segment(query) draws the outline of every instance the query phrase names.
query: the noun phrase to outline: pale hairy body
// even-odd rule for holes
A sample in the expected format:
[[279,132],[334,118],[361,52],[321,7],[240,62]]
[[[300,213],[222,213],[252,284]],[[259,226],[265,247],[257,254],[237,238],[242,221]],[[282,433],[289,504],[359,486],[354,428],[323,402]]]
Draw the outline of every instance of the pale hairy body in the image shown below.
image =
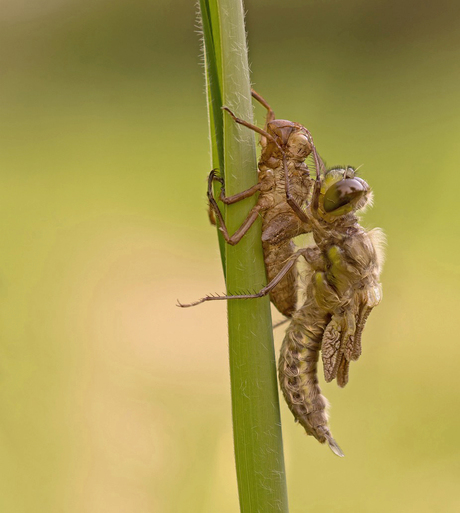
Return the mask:
[[336,454],[342,454],[329,430],[327,410],[328,403],[321,393],[317,377],[317,363],[321,349],[325,378],[328,382],[336,378],[339,386],[346,386],[350,361],[358,359],[361,353],[361,335],[369,313],[381,300],[381,288],[379,279],[383,257],[382,245],[384,240],[383,233],[378,229],[367,231],[362,228],[353,212],[335,218],[321,210],[320,198],[320,216],[309,210],[316,247],[299,251],[308,262],[306,300],[293,316],[282,345],[279,362],[279,372],[280,386],[289,407],[297,421],[303,426],[307,433],[322,443],[327,442]]

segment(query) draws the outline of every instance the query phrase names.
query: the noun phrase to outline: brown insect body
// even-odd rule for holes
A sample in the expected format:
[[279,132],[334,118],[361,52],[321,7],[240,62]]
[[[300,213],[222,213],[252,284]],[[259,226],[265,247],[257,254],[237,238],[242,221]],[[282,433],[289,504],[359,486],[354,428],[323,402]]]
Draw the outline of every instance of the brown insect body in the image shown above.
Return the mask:
[[[268,281],[273,280],[279,273],[284,265],[292,256],[297,249],[291,239],[312,229],[307,224],[301,221],[286,200],[286,189],[283,157],[274,143],[268,141],[262,152],[259,163],[259,181],[261,188],[257,203],[264,207],[262,214],[262,240],[266,270]],[[311,152],[311,145],[304,127],[296,123],[282,120],[275,120],[267,124],[267,132],[273,135],[285,152],[290,186],[290,192],[297,204],[302,205],[308,200],[311,189],[312,182],[305,160]],[[289,318],[294,313],[297,301],[297,272],[294,267],[270,294],[271,301],[280,312]]]
[[267,131],[277,142],[283,151],[284,156],[273,142],[268,141],[263,148],[259,162],[259,178],[260,188],[259,201],[265,203],[264,222],[262,230],[262,241],[275,245],[281,242],[311,230],[311,228],[299,219],[298,215],[293,210],[286,197],[286,185],[284,164],[286,163],[289,180],[289,191],[295,202],[299,205],[305,204],[309,199],[313,181],[310,177],[310,173],[305,161],[312,151],[312,147],[307,130],[300,124],[284,120],[275,120],[267,124]]
[[[211,206],[219,220],[220,227],[227,242],[231,244],[237,244],[260,214],[262,218],[262,240],[267,277],[269,281],[276,277],[284,265],[293,255],[296,248],[291,238],[312,231],[300,206],[308,202],[313,182],[305,161],[313,151],[318,158],[309,131],[300,124],[285,120],[274,119],[274,113],[268,105],[257,93],[253,92],[253,96],[269,109],[264,131],[237,118],[227,109],[235,121],[257,131],[262,135],[261,139],[262,151],[258,166],[259,172],[257,184],[248,190],[227,198],[222,188],[220,199],[228,205],[259,192],[257,203],[250,212],[246,220],[238,230],[231,236],[227,232],[223,218],[213,196],[211,186],[208,187],[208,195]],[[284,277],[276,289],[270,293],[271,300],[277,309],[289,318],[295,310],[297,301],[297,271],[293,268]],[[209,180],[217,179],[224,183],[212,173]]]
[[[305,212],[302,208],[310,199],[313,181],[305,161],[311,154],[317,173],[323,165],[314,145],[310,132],[301,124],[286,120],[276,119],[273,110],[259,94],[252,90],[252,96],[268,110],[264,129],[236,117],[227,107],[223,107],[232,117],[234,121],[260,134],[260,142],[262,150],[258,165],[258,183],[246,190],[231,196],[225,196],[224,180],[216,175],[216,170],[211,171],[208,180],[209,217],[212,224],[216,224],[216,218],[223,236],[227,243],[234,245],[239,242],[259,216],[262,218],[262,241],[266,271],[269,282],[276,279],[278,285],[275,291],[271,286],[270,299],[277,309],[287,317],[291,317],[297,307],[298,283],[298,274],[292,265],[280,275],[285,264],[295,258],[295,246],[292,240],[296,236],[310,232],[311,228]],[[221,185],[220,200],[228,206],[258,193],[257,203],[250,211],[241,226],[230,236],[222,214],[214,197],[213,181],[219,181]],[[194,306],[206,301],[227,299],[227,296],[207,296],[192,303],[178,305],[184,307]]]

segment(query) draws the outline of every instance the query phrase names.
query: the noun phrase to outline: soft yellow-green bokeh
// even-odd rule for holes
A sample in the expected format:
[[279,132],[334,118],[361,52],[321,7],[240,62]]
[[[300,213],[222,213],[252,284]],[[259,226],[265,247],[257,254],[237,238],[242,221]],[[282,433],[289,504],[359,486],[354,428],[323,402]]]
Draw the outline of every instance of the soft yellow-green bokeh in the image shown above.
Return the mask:
[[[186,301],[223,288],[216,238],[206,216],[205,179],[209,169],[206,106],[194,7],[189,1],[3,1],[0,16],[0,146],[1,206],[0,243],[0,511],[15,513],[237,512],[230,414],[225,309],[223,302],[186,310],[175,308],[176,298]],[[247,1],[250,54],[255,88],[269,100],[279,117],[304,123],[312,131],[319,151],[328,164],[363,165],[361,174],[375,189],[375,207],[364,216],[367,227],[381,226],[388,235],[387,261],[383,275],[384,301],[372,314],[363,338],[364,348],[360,361],[352,366],[350,383],[343,391],[332,384],[323,386],[331,405],[331,429],[347,456],[342,460],[304,434],[281,404],[291,513],[460,512],[459,315],[459,202],[460,72],[459,8],[455,2],[303,2]],[[276,334],[277,349],[282,338],[282,327]]]

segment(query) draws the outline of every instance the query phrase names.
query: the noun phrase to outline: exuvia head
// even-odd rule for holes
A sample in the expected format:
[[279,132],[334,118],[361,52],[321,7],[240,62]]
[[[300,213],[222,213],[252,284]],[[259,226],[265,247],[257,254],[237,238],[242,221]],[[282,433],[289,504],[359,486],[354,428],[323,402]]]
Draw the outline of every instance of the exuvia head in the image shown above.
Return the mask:
[[362,179],[356,176],[356,172],[354,168],[350,167],[343,168],[337,167],[327,171],[322,179],[321,190],[319,195],[318,210],[321,217],[328,222],[332,222],[346,215],[360,210],[365,206],[372,201],[372,193],[368,184]]
[[301,160],[305,160],[312,151],[313,147],[311,140],[311,136],[307,129],[300,124],[286,120],[273,120],[267,124],[267,131],[277,142],[280,148],[287,153],[289,157]]

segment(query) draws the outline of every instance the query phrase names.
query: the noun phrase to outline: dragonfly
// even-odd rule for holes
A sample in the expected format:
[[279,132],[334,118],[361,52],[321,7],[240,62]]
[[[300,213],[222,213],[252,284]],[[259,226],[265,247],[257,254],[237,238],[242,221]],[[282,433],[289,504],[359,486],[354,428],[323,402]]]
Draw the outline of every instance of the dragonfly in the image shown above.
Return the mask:
[[328,424],[328,403],[319,386],[317,367],[321,352],[326,383],[336,379],[339,386],[343,387],[348,383],[350,363],[360,358],[362,333],[370,312],[380,303],[382,296],[380,277],[383,261],[384,233],[378,228],[368,231],[359,224],[357,213],[372,203],[372,192],[368,184],[356,174],[356,170],[350,167],[328,169],[322,176],[318,170],[311,200],[305,212],[316,245],[297,250],[272,281],[258,293],[249,295],[220,296],[220,299],[247,299],[263,297],[271,292],[293,268],[297,259],[303,257],[307,263],[307,269],[302,279],[307,283],[304,303],[293,314],[282,344],[278,367],[280,386],[288,406],[295,418],[304,428],[307,434],[313,436],[321,443],[327,443],[337,456],[344,455],[331,433]]
[[[252,96],[267,109],[265,125],[263,129],[237,117],[229,108],[223,107],[235,122],[259,133],[262,150],[258,165],[258,183],[246,190],[231,196],[225,196],[224,180],[214,170],[209,174],[207,195],[211,211],[218,220],[220,229],[226,242],[232,245],[238,244],[260,215],[262,219],[262,242],[268,282],[273,280],[279,273],[284,263],[292,257],[296,248],[292,240],[296,236],[310,232],[311,226],[302,207],[309,201],[313,183],[308,166],[305,162],[310,155],[317,170],[323,163],[317,152],[310,132],[301,124],[286,120],[276,119],[274,112],[264,98],[252,89]],[[231,235],[229,234],[222,214],[214,197],[213,188],[213,181],[218,181],[221,185],[220,200],[227,205],[231,205],[258,193],[257,204],[251,209],[242,225]],[[293,268],[284,274],[277,288],[270,293],[270,299],[277,309],[287,317],[291,317],[297,306],[297,271]],[[219,296],[211,296],[189,304],[179,304],[184,307],[192,306]]]
[[317,364],[321,350],[325,380],[329,382],[335,379],[341,388],[348,383],[350,362],[358,359],[362,351],[361,340],[364,327],[370,312],[380,303],[382,296],[380,277],[383,261],[384,233],[378,228],[367,231],[359,223],[355,213],[372,203],[372,193],[367,183],[356,175],[355,168],[331,168],[321,181],[317,179],[311,205],[307,210],[316,246],[301,252],[308,264],[309,276],[305,302],[294,315],[286,333],[281,350],[278,369],[280,385],[287,403],[295,418],[305,429],[307,433],[322,443],[326,442],[336,455],[344,455],[328,429],[327,400],[322,396],[317,377]]

